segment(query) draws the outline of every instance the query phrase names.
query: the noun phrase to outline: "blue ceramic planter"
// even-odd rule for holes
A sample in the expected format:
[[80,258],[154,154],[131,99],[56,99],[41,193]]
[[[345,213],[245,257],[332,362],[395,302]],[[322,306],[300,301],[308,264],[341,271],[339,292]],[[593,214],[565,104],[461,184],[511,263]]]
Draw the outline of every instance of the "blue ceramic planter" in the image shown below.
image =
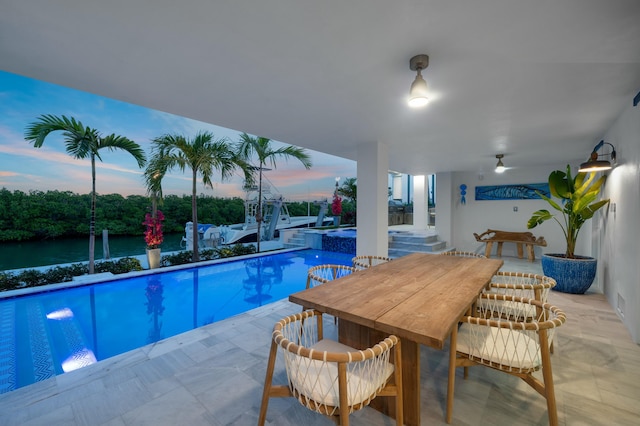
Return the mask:
[[543,254],[541,260],[544,275],[548,276],[555,279],[557,284],[553,289],[561,292],[577,294],[583,294],[590,287],[594,280],[596,274],[597,260],[591,257],[578,256],[574,259],[563,258],[561,254]]

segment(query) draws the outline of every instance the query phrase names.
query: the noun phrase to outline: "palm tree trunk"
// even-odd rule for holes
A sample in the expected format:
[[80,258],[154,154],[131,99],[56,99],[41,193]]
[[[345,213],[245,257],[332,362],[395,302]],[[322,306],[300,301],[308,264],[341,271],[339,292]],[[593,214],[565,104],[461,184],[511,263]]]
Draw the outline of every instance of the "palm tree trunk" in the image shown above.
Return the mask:
[[96,181],[95,160],[95,156],[92,152],[91,157],[92,181],[91,203],[90,214],[90,226],[89,233],[90,231],[89,244],[89,274],[93,274],[95,271],[95,227],[96,193]]
[[197,214],[197,200],[196,196],[197,184],[197,169],[194,167],[192,171],[193,175],[192,190],[192,215],[193,229],[192,233],[193,243],[193,250],[192,261],[195,262],[199,261],[199,242]]
[[261,161],[259,172],[259,188],[258,205],[258,209],[256,217],[257,225],[257,252],[260,253],[261,231],[261,226],[263,218],[262,213],[262,173],[263,165]]

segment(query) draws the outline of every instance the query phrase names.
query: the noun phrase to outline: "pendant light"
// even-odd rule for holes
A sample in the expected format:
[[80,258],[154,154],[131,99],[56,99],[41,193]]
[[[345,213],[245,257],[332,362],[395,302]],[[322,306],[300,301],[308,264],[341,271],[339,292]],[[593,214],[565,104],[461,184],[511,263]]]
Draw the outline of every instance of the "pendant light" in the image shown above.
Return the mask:
[[411,85],[408,103],[410,107],[421,107],[426,105],[429,101],[427,84],[421,74],[421,70],[426,69],[429,63],[429,59],[428,55],[423,54],[421,55],[416,55],[410,59],[410,69],[417,72],[416,78]]

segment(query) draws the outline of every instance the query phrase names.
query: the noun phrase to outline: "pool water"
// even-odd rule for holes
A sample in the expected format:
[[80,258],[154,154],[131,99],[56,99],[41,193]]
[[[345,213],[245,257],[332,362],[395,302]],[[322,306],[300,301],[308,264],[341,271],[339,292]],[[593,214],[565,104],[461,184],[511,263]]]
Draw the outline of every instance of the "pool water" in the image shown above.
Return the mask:
[[0,299],[0,393],[4,393],[56,375],[71,371],[165,338],[215,322],[286,297],[305,288],[307,271],[312,266],[328,263],[350,265],[352,255],[314,250],[302,250],[233,261],[211,265],[151,274],[71,288]]

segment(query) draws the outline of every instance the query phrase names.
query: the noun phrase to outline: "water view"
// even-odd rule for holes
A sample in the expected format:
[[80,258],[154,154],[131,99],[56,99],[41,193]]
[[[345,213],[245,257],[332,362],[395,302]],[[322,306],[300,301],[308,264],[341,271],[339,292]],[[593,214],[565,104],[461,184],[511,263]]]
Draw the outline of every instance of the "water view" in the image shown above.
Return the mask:
[[[4,242],[0,244],[0,271],[78,262],[88,262],[88,250],[89,240],[88,236],[81,238],[34,241],[18,242]],[[145,244],[142,236],[125,236],[119,237],[109,236],[109,250],[111,258],[141,255],[145,254]],[[180,250],[180,242],[184,234],[165,234],[161,251],[166,252]],[[103,259],[103,244],[102,239],[96,236],[95,259],[98,261]]]

